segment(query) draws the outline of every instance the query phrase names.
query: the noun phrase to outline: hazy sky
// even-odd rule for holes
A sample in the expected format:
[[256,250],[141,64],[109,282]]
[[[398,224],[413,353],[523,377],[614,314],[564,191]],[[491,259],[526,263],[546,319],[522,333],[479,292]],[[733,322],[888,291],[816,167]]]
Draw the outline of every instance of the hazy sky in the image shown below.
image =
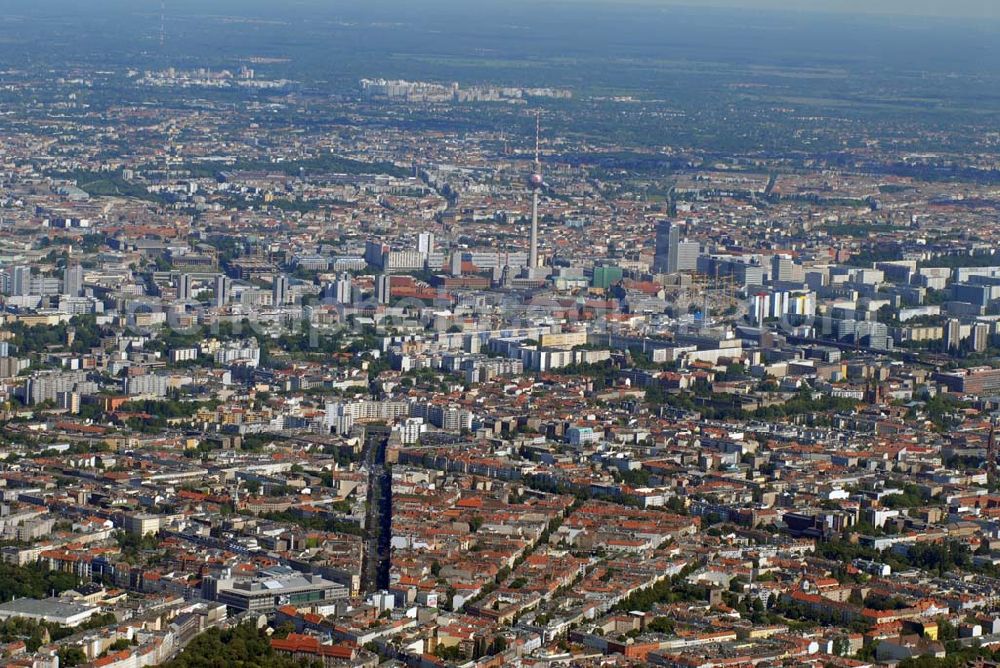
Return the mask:
[[[587,4],[621,7],[632,5],[725,8],[824,12],[968,18],[1000,22],[1000,0],[417,0],[435,5],[458,5],[465,11],[474,6],[510,7],[514,11],[524,5],[539,4],[552,7],[569,7]],[[341,8],[369,8],[385,10],[402,4],[408,7],[414,7],[413,0],[288,0],[276,3],[272,0],[166,0],[168,10],[183,11],[193,8],[210,12],[228,12],[270,10],[292,7],[303,9],[320,8],[327,12]],[[125,9],[158,11],[161,0],[44,0],[0,0],[0,4],[22,9],[26,7],[55,10],[62,6],[78,10],[91,11],[102,8],[112,11],[121,11]]]
[[[707,6],[822,11],[853,12],[934,16],[957,16],[979,18],[1000,19],[1000,1],[996,0],[617,0],[624,3],[632,2],[651,5],[672,5]],[[589,0],[595,2],[615,2],[616,0]],[[574,2],[579,0],[561,0],[565,2]]]

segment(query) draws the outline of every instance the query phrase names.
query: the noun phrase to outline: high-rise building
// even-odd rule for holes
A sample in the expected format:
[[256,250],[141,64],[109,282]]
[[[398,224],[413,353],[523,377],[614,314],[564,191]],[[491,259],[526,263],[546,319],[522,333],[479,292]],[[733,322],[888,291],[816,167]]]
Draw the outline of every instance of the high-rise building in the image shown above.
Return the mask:
[[613,285],[618,283],[623,279],[624,273],[621,267],[604,265],[595,267],[593,271],[593,277],[591,283],[592,287],[606,289]]
[[758,325],[763,324],[768,317],[771,311],[770,301],[771,295],[766,292],[759,292],[751,295],[748,299],[749,305],[748,310],[750,319],[753,324]]
[[512,252],[478,251],[466,252],[461,253],[461,258],[462,262],[469,262],[479,270],[502,268],[506,266],[513,267],[526,266],[529,261],[529,256],[522,251]]
[[371,240],[367,240],[365,246],[364,259],[369,266],[377,268],[382,268],[385,263],[385,256],[390,250],[389,246],[379,241]]
[[49,296],[60,295],[63,287],[63,281],[57,277],[40,275],[31,277],[29,290],[27,294],[34,296],[40,295],[43,296]]
[[686,240],[680,242],[677,247],[677,271],[682,272],[695,272],[697,269],[697,264],[700,253],[700,244],[695,241]]
[[337,280],[330,284],[329,291],[329,295],[337,304],[347,305],[351,304],[353,300],[353,282],[351,276],[345,273],[340,276]]
[[773,282],[804,282],[804,270],[802,266],[795,263],[794,259],[790,256],[786,255],[773,255],[771,262],[771,269],[770,280]]
[[178,280],[178,299],[182,301],[188,301],[192,299],[193,285],[193,280],[191,275],[184,273],[186,274],[181,274]]
[[283,306],[288,303],[290,294],[289,279],[285,274],[274,276],[272,288],[273,304],[277,307]]
[[388,252],[383,255],[383,263],[381,267],[384,272],[396,273],[424,269],[426,262],[426,256],[414,250],[394,250]]
[[391,276],[384,274],[376,276],[375,287],[375,297],[377,302],[381,304],[389,304],[391,299]]
[[991,331],[991,326],[987,323],[977,323],[973,325],[972,334],[972,351],[979,353],[984,352],[989,346]]
[[220,308],[224,306],[229,302],[231,293],[231,280],[227,275],[220,274],[215,277],[214,293],[215,301],[215,306]]
[[48,372],[35,374],[28,378],[22,390],[22,396],[27,404],[35,404],[49,400],[56,401],[58,392],[77,392],[81,394],[97,393],[97,384],[87,379],[87,372],[81,370],[68,372]]
[[680,241],[680,230],[678,224],[667,219],[658,223],[656,230],[655,253],[653,268],[653,272],[671,274],[678,272],[678,248]]
[[31,268],[24,266],[18,266],[13,268],[11,274],[10,293],[15,296],[26,296],[30,294],[31,288]]
[[73,297],[78,297],[82,295],[84,284],[84,272],[82,266],[75,264],[66,267],[64,271],[63,290],[63,294]]
[[961,325],[959,319],[950,319],[944,327],[944,344],[945,350],[950,351],[959,350],[961,341]]
[[423,255],[427,255],[434,252],[435,238],[434,234],[430,232],[419,233],[417,248],[418,252]]

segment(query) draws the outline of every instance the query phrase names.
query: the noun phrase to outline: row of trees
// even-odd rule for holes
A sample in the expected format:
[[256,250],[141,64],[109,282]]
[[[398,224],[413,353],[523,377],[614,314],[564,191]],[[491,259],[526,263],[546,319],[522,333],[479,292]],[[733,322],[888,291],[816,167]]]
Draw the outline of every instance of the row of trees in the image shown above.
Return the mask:
[[[11,642],[19,639],[24,641],[28,650],[34,652],[44,644],[61,640],[81,631],[105,627],[116,622],[116,618],[111,612],[95,615],[79,626],[71,628],[52,623],[14,617],[0,622],[0,642]],[[63,661],[61,665],[77,665],[68,659]],[[76,656],[75,652],[66,651],[69,658]]]
[[891,551],[883,553],[843,540],[821,542],[817,546],[823,557],[847,564],[858,558],[886,563],[895,570],[905,570],[909,568],[917,568],[941,574],[954,569],[967,569],[972,566],[972,554],[967,545],[954,540],[937,543],[916,543],[908,546],[904,554]]
[[50,570],[40,563],[21,566],[0,562],[0,600],[8,601],[14,598],[44,598],[74,588],[79,585],[79,580],[74,575]]
[[786,403],[762,407],[752,412],[755,418],[766,420],[774,420],[799,415],[833,411],[852,411],[857,405],[856,400],[826,396],[814,398],[810,390],[802,390]]
[[96,323],[96,318],[91,315],[74,316],[68,323],[61,323],[54,325],[40,325],[28,326],[20,322],[11,323],[8,328],[13,335],[12,341],[21,355],[44,352],[51,347],[57,346],[62,347],[66,345],[69,328],[75,329],[74,343],[68,349],[73,352],[85,352],[99,345],[104,332]]
[[205,402],[183,401],[174,398],[163,400],[142,400],[130,401],[122,405],[121,410],[125,412],[145,413],[164,420],[176,418],[190,418],[200,409],[204,407],[211,409],[219,405],[217,399]]
[[689,583],[686,578],[698,566],[690,565],[679,573],[652,586],[634,592],[616,606],[614,610],[623,611],[650,611],[655,605],[683,602],[708,602],[710,590],[707,586]]
[[287,511],[271,512],[261,515],[263,519],[294,524],[305,529],[355,535],[364,535],[364,531],[359,524],[343,519],[330,516],[318,516],[306,517]]
[[225,666],[238,666],[242,668],[322,668],[322,661],[305,662],[275,652],[266,636],[251,625],[244,624],[231,629],[220,630],[213,628],[195,638],[178,657],[165,664],[163,668],[217,668]]

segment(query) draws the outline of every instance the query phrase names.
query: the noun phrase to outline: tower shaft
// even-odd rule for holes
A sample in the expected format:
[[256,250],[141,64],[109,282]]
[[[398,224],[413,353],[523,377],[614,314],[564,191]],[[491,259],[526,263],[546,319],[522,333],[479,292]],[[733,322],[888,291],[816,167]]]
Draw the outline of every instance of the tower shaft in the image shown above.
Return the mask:
[[538,266],[538,217],[539,191],[544,184],[541,172],[540,145],[540,115],[536,113],[536,130],[535,143],[534,172],[528,181],[532,191],[532,213],[529,246],[529,255],[527,265],[529,272],[535,270]]
[[537,190],[532,193],[532,212],[528,266],[533,269],[538,266],[538,212],[539,196]]

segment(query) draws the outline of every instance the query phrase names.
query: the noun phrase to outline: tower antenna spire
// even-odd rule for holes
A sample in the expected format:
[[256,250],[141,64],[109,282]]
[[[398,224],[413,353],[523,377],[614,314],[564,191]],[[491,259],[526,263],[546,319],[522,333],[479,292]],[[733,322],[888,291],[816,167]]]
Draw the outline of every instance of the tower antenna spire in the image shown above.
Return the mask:
[[540,173],[541,162],[540,159],[540,112],[536,112],[536,121],[535,154],[535,161],[536,171]]

